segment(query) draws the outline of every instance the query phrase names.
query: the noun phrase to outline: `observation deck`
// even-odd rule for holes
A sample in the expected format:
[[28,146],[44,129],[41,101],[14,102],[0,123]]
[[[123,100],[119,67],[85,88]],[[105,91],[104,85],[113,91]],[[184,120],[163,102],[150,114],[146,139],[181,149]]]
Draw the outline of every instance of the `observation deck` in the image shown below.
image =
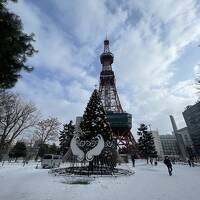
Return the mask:
[[124,112],[114,112],[110,111],[106,112],[106,114],[107,117],[109,122],[112,129],[131,129],[132,127],[132,115],[128,113]]

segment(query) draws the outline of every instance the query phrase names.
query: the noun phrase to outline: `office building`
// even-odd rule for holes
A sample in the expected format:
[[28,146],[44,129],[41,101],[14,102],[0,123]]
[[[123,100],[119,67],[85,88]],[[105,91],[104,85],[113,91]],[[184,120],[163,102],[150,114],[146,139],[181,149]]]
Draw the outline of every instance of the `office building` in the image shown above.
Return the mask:
[[176,139],[179,151],[182,158],[182,159],[186,161],[189,156],[187,152],[186,147],[184,143],[184,141],[182,135],[179,133],[182,131],[178,131],[176,123],[174,118],[171,114],[170,117],[170,119],[172,124],[173,132]]
[[171,158],[179,159],[180,157],[180,153],[177,142],[175,135],[160,135],[160,140],[162,145],[163,151],[164,156],[169,156]]
[[186,124],[188,128],[188,131],[194,147],[195,153],[196,156],[200,157],[200,102],[195,103],[197,104],[191,106],[187,106],[186,110],[183,112],[183,116],[185,120]]
[[162,145],[160,139],[159,132],[154,130],[155,131],[151,131],[153,136],[154,143],[155,147],[155,149],[157,152],[158,158],[163,158],[164,155]]

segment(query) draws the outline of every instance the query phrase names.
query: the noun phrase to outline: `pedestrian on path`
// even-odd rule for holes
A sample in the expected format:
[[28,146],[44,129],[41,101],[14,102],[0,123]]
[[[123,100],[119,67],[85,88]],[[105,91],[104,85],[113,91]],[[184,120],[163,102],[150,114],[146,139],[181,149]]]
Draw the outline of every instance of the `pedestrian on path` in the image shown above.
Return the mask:
[[173,171],[172,166],[172,164],[168,156],[166,156],[164,160],[164,164],[167,166],[170,177],[172,174],[172,169]]
[[154,164],[156,167],[158,163],[157,164],[157,159],[155,159]]
[[135,167],[135,155],[132,154],[131,157],[133,167]]
[[191,168],[191,163],[190,159],[188,159],[188,163]]
[[150,158],[150,162],[152,166],[153,164],[153,158]]
[[192,158],[191,162],[191,166],[194,167],[195,167],[194,160]]

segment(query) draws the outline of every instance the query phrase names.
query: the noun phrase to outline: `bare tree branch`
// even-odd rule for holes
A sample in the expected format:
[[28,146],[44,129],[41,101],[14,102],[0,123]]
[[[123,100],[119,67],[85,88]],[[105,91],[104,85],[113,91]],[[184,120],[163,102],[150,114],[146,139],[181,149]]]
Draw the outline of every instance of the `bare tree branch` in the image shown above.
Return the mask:
[[23,134],[24,130],[25,130],[32,127],[37,123],[39,119],[36,107],[31,103],[23,101],[20,97],[20,96],[10,92],[0,91],[0,157],[1,159],[1,154],[3,149],[12,143],[13,140],[20,135]]
[[57,119],[58,118],[50,118],[40,121],[36,126],[35,135],[40,141],[42,145],[50,141],[56,141],[54,140],[58,139],[59,134],[60,124]]

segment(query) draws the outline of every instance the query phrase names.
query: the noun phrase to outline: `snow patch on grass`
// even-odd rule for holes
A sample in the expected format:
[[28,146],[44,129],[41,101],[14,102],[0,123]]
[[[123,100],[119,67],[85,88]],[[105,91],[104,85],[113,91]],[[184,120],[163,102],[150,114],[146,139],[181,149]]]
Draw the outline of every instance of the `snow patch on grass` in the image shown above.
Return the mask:
[[94,178],[92,177],[68,177],[64,179],[60,182],[66,184],[72,184],[76,185],[74,184],[83,185],[87,185],[91,183],[93,180],[94,182]]

